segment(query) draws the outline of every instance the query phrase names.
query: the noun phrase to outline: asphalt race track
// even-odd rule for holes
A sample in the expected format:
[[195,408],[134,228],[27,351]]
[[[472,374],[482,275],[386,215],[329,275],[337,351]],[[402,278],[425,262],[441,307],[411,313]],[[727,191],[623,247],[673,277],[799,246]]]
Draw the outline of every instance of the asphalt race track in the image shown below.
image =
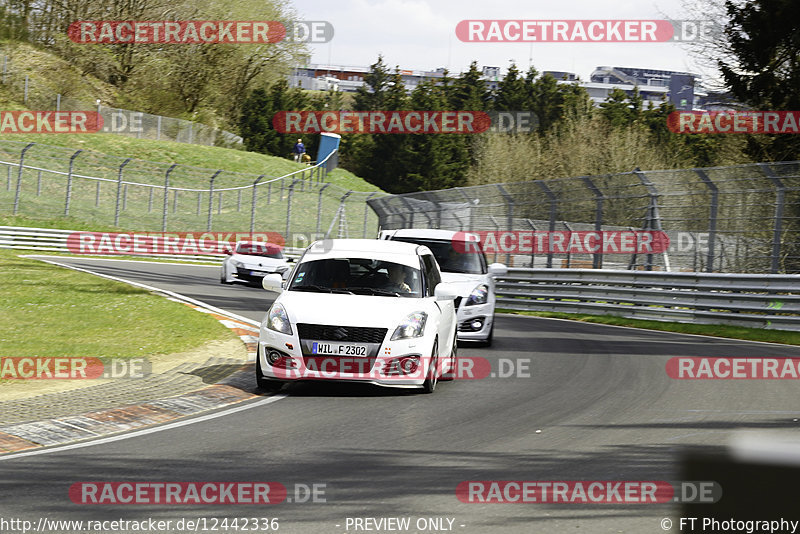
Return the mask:
[[[795,380],[674,380],[665,373],[666,360],[675,356],[740,357],[800,357],[800,348],[515,316],[498,316],[494,344],[490,349],[462,346],[458,355],[486,357],[497,372],[500,362],[529,361],[529,376],[442,382],[433,395],[359,385],[300,384],[285,388],[277,402],[172,429],[88,447],[0,461],[2,516],[36,520],[40,517],[83,520],[154,519],[261,517],[279,518],[279,533],[336,533],[365,531],[345,528],[347,518],[411,517],[453,519],[452,526],[418,532],[500,533],[539,532],[663,532],[661,520],[679,515],[675,504],[496,504],[459,502],[454,490],[460,482],[474,480],[678,480],[678,456],[687,445],[722,445],[738,430],[752,430],[794,435],[800,426],[800,384]],[[69,500],[68,488],[78,481],[172,482],[177,481],[278,481],[288,488],[292,498],[296,484],[324,484],[324,502],[285,502],[271,506],[145,505],[76,505]],[[174,291],[260,322],[270,303],[269,294],[255,287],[219,285],[219,268],[168,264],[68,259],[65,263]]]

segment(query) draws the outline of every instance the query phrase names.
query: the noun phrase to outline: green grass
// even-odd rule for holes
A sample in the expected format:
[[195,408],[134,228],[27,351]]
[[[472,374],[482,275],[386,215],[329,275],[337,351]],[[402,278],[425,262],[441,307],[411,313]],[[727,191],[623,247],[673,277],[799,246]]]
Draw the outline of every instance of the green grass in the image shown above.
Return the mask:
[[786,344],[791,345],[800,345],[800,332],[773,330],[722,325],[709,325],[689,323],[680,323],[633,319],[614,316],[604,316],[551,312],[522,311],[498,308],[497,312],[548,318],[554,318],[628,327],[716,337]]
[[0,301],[0,353],[5,357],[105,357],[126,358],[179,352],[193,349],[213,340],[226,340],[235,338],[233,333],[212,317],[197,312],[186,306],[131,286],[29,259],[17,257],[18,251],[0,250],[0,291],[4,297]]

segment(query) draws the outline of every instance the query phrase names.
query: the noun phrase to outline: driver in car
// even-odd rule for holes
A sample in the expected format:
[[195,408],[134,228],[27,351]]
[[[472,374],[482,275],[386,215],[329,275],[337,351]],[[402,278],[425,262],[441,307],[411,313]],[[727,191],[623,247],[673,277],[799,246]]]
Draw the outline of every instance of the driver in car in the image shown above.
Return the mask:
[[387,265],[387,270],[389,278],[387,289],[398,292],[405,292],[410,293],[411,289],[405,280],[405,275],[404,268],[398,264],[391,263]]

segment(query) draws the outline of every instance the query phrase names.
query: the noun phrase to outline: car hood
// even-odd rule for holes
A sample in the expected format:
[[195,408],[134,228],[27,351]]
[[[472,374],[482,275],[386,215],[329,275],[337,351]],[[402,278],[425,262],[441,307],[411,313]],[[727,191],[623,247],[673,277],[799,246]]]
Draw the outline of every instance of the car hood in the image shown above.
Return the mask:
[[483,282],[485,284],[485,275],[461,273],[451,273],[441,272],[442,281],[453,285],[461,296],[465,297],[469,296],[476,286]]
[[426,300],[415,298],[393,297],[283,291],[276,301],[283,305],[292,324],[301,323],[389,328],[393,330],[408,314],[426,309]]

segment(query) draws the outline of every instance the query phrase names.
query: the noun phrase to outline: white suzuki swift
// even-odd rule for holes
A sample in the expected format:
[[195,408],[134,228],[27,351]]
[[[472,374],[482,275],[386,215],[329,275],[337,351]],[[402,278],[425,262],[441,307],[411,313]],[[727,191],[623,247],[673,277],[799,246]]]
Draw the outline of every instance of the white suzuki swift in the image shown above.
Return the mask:
[[458,289],[442,281],[439,268],[432,253],[427,247],[409,243],[360,239],[337,239],[314,242],[303,254],[285,284],[279,274],[268,274],[263,281],[263,288],[280,293],[261,323],[256,366],[256,380],[260,388],[276,390],[285,383],[306,380],[358,381],[385,386],[420,388],[427,393],[433,392],[439,379],[451,379],[456,367],[456,317],[453,303]]

